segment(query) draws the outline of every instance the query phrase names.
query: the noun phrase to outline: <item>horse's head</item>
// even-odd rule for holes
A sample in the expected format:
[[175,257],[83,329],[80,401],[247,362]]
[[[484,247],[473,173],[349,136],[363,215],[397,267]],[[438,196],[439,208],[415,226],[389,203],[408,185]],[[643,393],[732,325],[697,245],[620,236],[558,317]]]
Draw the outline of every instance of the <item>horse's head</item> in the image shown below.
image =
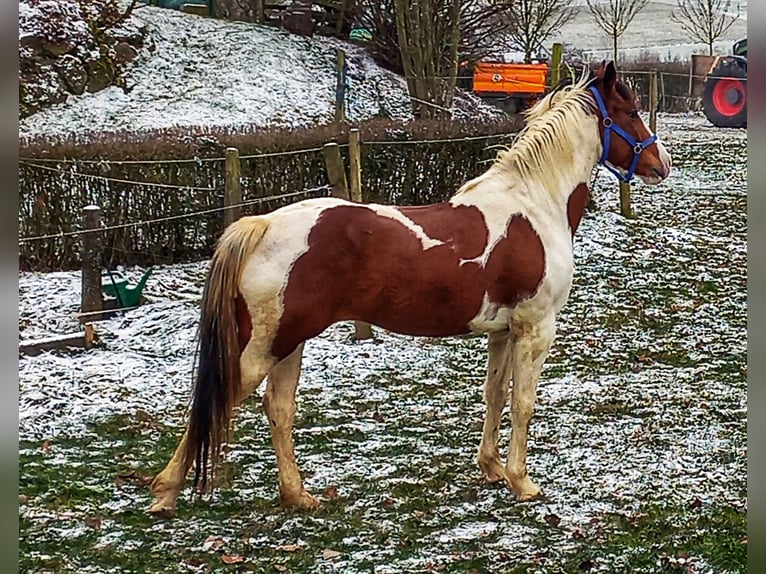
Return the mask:
[[613,62],[601,64],[589,88],[594,97],[595,108],[598,115],[603,152],[600,161],[623,181],[627,181],[635,174],[648,184],[657,184],[669,175],[671,167],[671,157],[656,135],[652,134],[640,116],[638,99],[631,89],[624,83],[617,80],[617,73]]

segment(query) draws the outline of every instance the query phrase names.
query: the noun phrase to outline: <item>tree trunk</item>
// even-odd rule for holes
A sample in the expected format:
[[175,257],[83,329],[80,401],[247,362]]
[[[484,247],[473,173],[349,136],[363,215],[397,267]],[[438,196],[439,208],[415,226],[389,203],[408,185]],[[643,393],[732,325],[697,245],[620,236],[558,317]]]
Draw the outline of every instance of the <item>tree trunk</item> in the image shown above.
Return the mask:
[[407,0],[395,0],[396,27],[403,68],[412,102],[413,114],[419,118],[435,118],[448,115],[454,92],[458,68],[457,58],[459,39],[459,20],[460,4],[459,0],[422,0],[418,2],[411,2]]

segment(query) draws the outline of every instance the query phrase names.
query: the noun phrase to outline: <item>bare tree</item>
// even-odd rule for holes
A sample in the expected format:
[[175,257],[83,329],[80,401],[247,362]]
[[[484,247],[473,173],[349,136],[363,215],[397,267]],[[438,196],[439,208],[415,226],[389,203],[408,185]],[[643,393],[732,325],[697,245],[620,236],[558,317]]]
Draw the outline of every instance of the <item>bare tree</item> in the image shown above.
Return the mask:
[[451,105],[456,81],[458,65],[458,52],[460,41],[460,0],[394,0],[397,36],[404,73],[407,80],[410,96],[413,102],[413,111],[416,117],[441,117]]
[[356,7],[358,21],[373,33],[369,48],[380,63],[406,77],[414,114],[418,117],[437,117],[447,114],[453,98],[460,64],[474,62],[486,54],[494,39],[508,31],[510,7],[518,0],[358,0]]
[[510,25],[508,34],[511,40],[524,51],[525,62],[531,62],[533,52],[539,49],[548,38],[579,12],[579,8],[574,5],[574,0],[517,0],[510,13]]
[[594,17],[597,24],[600,28],[610,35],[613,41],[613,60],[617,62],[617,56],[618,38],[624,33],[628,26],[639,11],[645,7],[649,0],[608,0],[604,1],[594,0],[586,0],[588,8]]
[[687,32],[691,38],[707,45],[709,55],[713,55],[713,43],[727,31],[739,17],[740,9],[739,5],[736,6],[736,12],[734,16],[730,15],[731,0],[677,0],[677,11],[673,10],[671,14],[672,20],[679,24],[683,30]]

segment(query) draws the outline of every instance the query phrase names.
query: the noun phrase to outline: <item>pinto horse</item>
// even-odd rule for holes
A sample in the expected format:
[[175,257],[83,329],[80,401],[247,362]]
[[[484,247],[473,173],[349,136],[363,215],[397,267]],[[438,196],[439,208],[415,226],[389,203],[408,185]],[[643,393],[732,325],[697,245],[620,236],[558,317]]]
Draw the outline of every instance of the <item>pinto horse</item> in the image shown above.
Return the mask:
[[[589,192],[587,183],[595,165],[600,162],[625,181],[635,174],[651,185],[661,182],[670,173],[671,157],[639,116],[637,97],[618,79],[614,64],[602,64],[595,75],[551,92],[529,112],[527,124],[511,148],[501,152],[488,171],[463,185],[447,202],[418,207],[360,204],[333,198],[309,199],[264,215],[243,217],[229,226],[219,240],[207,274],[201,306],[197,371],[187,427],[168,465],[155,478],[150,488],[156,498],[148,512],[171,517],[188,472],[194,466],[194,486],[201,491],[209,488],[228,436],[234,408],[268,378],[263,401],[277,458],[280,501],[285,507],[314,507],[320,502],[305,490],[296,461],[292,433],[296,407],[295,398],[304,343],[337,321],[361,320],[401,334],[436,337],[488,333],[488,366],[484,390],[486,410],[477,463],[488,482],[505,480],[520,501],[536,498],[541,492],[526,471],[527,436],[541,370],[554,337],[556,316],[568,298],[573,276],[573,236],[583,214]],[[499,425],[512,378],[511,431],[507,462],[501,460],[498,448]]]

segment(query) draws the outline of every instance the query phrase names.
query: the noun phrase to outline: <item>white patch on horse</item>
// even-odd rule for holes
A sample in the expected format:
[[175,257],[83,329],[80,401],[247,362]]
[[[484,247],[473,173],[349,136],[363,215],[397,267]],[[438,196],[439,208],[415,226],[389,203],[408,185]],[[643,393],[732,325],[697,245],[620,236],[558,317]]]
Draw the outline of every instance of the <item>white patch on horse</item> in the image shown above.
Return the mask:
[[420,225],[408,218],[394,207],[376,204],[369,204],[365,206],[375,212],[378,216],[392,219],[403,225],[415,235],[421,243],[424,251],[443,244],[445,242],[430,237]]
[[527,138],[519,138],[509,150],[500,152],[496,163],[485,173],[463,185],[450,200],[451,205],[471,205],[480,210],[487,224],[488,239],[485,251],[478,257],[460,263],[475,262],[485,267],[496,244],[506,236],[508,225],[514,216],[522,216],[528,221],[542,244],[545,261],[542,280],[534,293],[510,307],[491,301],[486,291],[481,308],[468,325],[477,332],[506,328],[516,321],[535,323],[550,315],[558,312],[567,300],[571,287],[573,271],[572,243],[567,214],[568,199],[577,184],[587,180],[600,153],[598,142],[598,121],[596,116],[582,112],[588,94],[574,95],[564,92],[551,97],[567,101],[551,114],[548,102],[542,101],[538,109],[538,121],[527,125]]
[[481,307],[475,318],[469,322],[469,327],[472,332],[481,333],[501,331],[507,328],[510,323],[510,308],[491,301],[485,291]]

